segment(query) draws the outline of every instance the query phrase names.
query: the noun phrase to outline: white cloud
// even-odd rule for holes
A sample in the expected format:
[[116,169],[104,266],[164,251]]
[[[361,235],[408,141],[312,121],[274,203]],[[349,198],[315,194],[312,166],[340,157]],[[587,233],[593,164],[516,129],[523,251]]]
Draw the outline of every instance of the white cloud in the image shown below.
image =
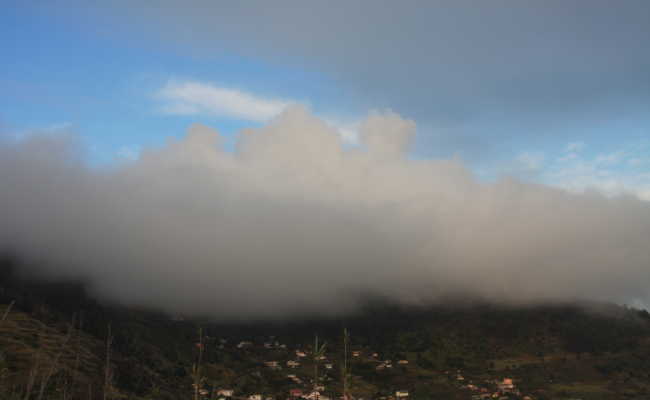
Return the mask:
[[56,122],[46,125],[32,126],[13,132],[9,132],[10,135],[14,137],[14,139],[22,139],[30,136],[34,134],[52,134],[71,133],[74,127],[74,125],[70,122]]
[[123,146],[117,151],[116,156],[119,160],[134,161],[138,159],[140,155],[141,150],[139,146]]
[[570,153],[579,152],[584,149],[585,145],[585,143],[580,141],[575,141],[577,142],[570,142],[566,145],[565,150],[566,152]]
[[[0,243],[23,257],[31,271],[47,278],[73,278],[90,282],[95,294],[121,303],[163,307],[167,311],[227,318],[276,317],[306,313],[338,313],[353,310],[364,293],[398,301],[424,304],[453,294],[520,303],[579,298],[627,302],[632,299],[650,300],[649,248],[650,204],[630,198],[608,198],[592,193],[577,196],[545,185],[532,185],[506,179],[491,183],[479,182],[459,160],[412,160],[405,152],[415,133],[415,123],[394,113],[372,114],[359,125],[361,148],[345,149],[334,128],[302,107],[293,107],[269,123],[240,136],[234,153],[219,147],[219,133],[203,125],[192,125],[184,139],[170,140],[160,148],[145,148],[138,160],[101,172],[70,162],[65,140],[48,135],[20,142],[0,144],[0,186],[13,189],[0,192]],[[585,172],[594,166],[585,162]]]
[[164,112],[172,114],[193,115],[206,114],[259,122],[264,122],[278,115],[290,105],[296,102],[273,98],[267,98],[237,89],[217,86],[212,84],[194,81],[175,82],[171,81],[157,92],[157,97],[165,102],[162,108]]
[[358,131],[360,122],[358,121],[345,120],[337,117],[325,116],[320,117],[327,123],[336,129],[344,142],[353,145],[359,145],[359,135]]
[[[297,100],[266,97],[235,88],[227,88],[206,82],[192,81],[170,81],[162,88],[158,90],[155,97],[163,102],[161,109],[164,113],[179,115],[209,115],[258,122],[265,122],[279,115],[291,105],[307,105]],[[345,143],[358,146],[359,140],[358,133],[359,121],[332,115],[319,115],[325,122],[335,128]]]
[[606,165],[614,165],[619,163],[627,157],[627,155],[623,150],[620,150],[604,154],[600,154],[596,157],[595,162],[599,164]]
[[588,191],[595,191],[607,196],[631,195],[643,200],[650,201],[650,174],[644,166],[650,165],[650,160],[647,155],[650,147],[646,142],[622,143],[620,147],[611,149],[607,152],[589,154],[582,151],[586,146],[584,142],[570,142],[558,150],[555,156],[545,157],[543,153],[536,151],[525,151],[518,154],[509,164],[511,170],[506,171],[510,174],[527,180],[533,180],[557,187],[576,193]]
[[639,168],[643,163],[644,158],[642,149],[637,146],[629,146],[624,149],[616,149],[608,153],[601,153],[591,157],[580,154],[575,150],[585,145],[577,146],[574,142],[565,147],[565,154],[558,157],[547,168],[542,171],[542,180],[546,183],[564,188],[574,192],[581,192],[587,190],[595,190],[609,196],[614,196],[624,194],[633,195],[644,200],[650,200],[650,175]]
[[517,164],[527,171],[536,171],[542,168],[544,161],[545,157],[543,153],[539,152],[524,152],[519,154],[516,159]]

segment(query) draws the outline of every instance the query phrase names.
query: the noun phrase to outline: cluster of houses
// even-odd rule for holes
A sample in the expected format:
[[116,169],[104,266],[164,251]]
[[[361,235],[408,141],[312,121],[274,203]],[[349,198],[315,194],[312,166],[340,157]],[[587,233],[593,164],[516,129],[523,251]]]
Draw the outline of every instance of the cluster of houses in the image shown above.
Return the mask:
[[289,392],[289,396],[290,400],[302,399],[313,400],[331,400],[330,397],[322,395],[319,390],[320,389],[324,390],[324,388],[320,388],[316,387],[313,391],[305,392],[301,389],[291,389]]
[[[476,384],[466,380],[461,371],[444,371],[458,383],[458,387],[470,391],[472,400],[503,400],[515,397],[524,400],[533,400],[528,396],[523,396],[511,377],[500,380],[489,380],[481,384]],[[287,400],[332,400],[322,394],[326,388],[321,385],[308,389],[296,388],[290,389]],[[393,360],[379,360],[379,354],[375,352],[368,352],[366,357],[369,361],[377,363],[375,369],[379,371],[394,368],[394,365],[405,367],[409,365],[409,361],[405,359]],[[307,351],[300,349],[295,349],[295,357],[286,361],[286,367],[292,369],[300,368],[302,359],[307,359],[309,355]],[[393,395],[382,399],[391,400],[406,400],[410,397],[408,390],[396,390]],[[221,400],[228,400],[235,397],[232,389],[221,389],[216,392],[216,399]],[[287,349],[286,345],[273,340],[264,342],[263,347],[267,349]],[[272,370],[282,370],[282,362],[275,360],[263,361],[264,366]],[[292,373],[285,376],[297,386],[305,386],[303,381],[297,374]],[[252,394],[246,397],[236,397],[242,400],[274,400],[259,394]],[[318,358],[326,370],[331,370],[335,366],[323,355]],[[255,346],[251,341],[240,341],[235,347],[239,349],[245,349]],[[364,353],[359,350],[355,350],[350,353],[353,358],[361,358]],[[209,396],[208,391],[202,389],[201,396]],[[221,346],[225,345],[225,340],[221,339]]]
[[[287,400],[299,400],[303,399],[310,400],[332,400],[330,397],[320,394],[326,389],[322,386],[318,386],[309,392],[299,388],[294,388],[289,390],[288,396]],[[230,389],[220,389],[215,392],[217,400],[230,400],[234,398],[245,400],[276,400],[272,397],[268,396],[266,397],[261,394],[253,394],[246,396],[241,396],[235,397],[234,390]],[[408,390],[397,390],[394,396],[385,397],[381,397],[380,400],[388,400],[393,399],[406,400],[409,396]],[[288,375],[289,377],[293,377],[297,383],[302,381],[294,375]],[[202,390],[200,395],[206,396],[210,393],[206,390]]]
[[[286,350],[288,345],[282,344],[277,341],[267,341],[262,344],[265,349],[281,349]],[[250,341],[240,341],[236,346],[236,348],[241,349],[245,349],[253,347],[254,343]],[[225,345],[227,341],[226,339],[221,339],[220,341],[222,345]]]
[[495,399],[500,400],[508,400],[515,396],[524,400],[534,400],[529,396],[523,396],[519,389],[516,387],[512,378],[505,378],[501,380],[485,381],[490,387],[468,384],[460,386],[475,393],[472,396],[472,400],[491,400]]
[[387,368],[392,368],[393,366],[391,360],[385,360],[375,367],[377,371],[381,371]]
[[[301,362],[299,360],[308,356],[307,352],[300,350],[296,350],[295,354],[297,359],[293,360],[286,360],[286,367],[293,369],[297,368],[301,366]],[[269,369],[278,370],[282,369],[280,362],[275,360],[268,361],[264,361],[264,365]],[[323,366],[329,370],[333,369],[333,363],[329,362],[325,356],[321,356],[317,358],[319,361],[323,361]]]
[[302,380],[294,374],[289,374],[288,373],[287,378],[291,380],[295,383],[300,385],[301,383],[302,385]]
[[[227,400],[235,398],[234,391],[233,389],[220,389],[215,392],[217,400]],[[261,394],[252,394],[245,397],[240,397],[240,399],[253,400],[275,400],[273,397],[269,396],[266,397]],[[203,396],[207,395],[207,393],[201,393]]]
[[[381,371],[387,369],[393,368],[393,364],[391,360],[383,360],[385,361],[380,361],[380,363],[374,368],[378,371]],[[399,360],[398,359],[397,364],[401,366],[407,366],[409,363],[409,361],[404,359],[403,360]]]
[[281,367],[278,361],[265,361],[264,364],[267,367],[271,369],[281,369]]
[[[317,390],[306,392],[298,388],[290,390],[288,394],[290,400],[304,399],[313,400],[332,400],[328,397],[324,396]],[[234,398],[234,390],[230,389],[220,389],[216,391],[217,400],[228,400]],[[276,400],[272,397],[265,397],[261,394],[252,394],[245,397],[238,397],[239,399],[254,400]],[[209,394],[206,390],[200,393],[205,396]]]
[[271,342],[265,342],[263,345],[264,348],[269,349],[285,349],[288,347],[284,344],[280,344],[278,341],[275,341]]

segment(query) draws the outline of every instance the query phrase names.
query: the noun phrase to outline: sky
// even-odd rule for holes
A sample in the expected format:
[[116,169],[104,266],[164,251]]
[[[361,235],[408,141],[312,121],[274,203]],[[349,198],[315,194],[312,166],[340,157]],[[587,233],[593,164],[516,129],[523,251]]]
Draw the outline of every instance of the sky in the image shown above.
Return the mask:
[[260,2],[162,1],[154,4],[116,1],[97,6],[75,1],[44,2],[40,1],[7,2],[0,22],[4,64],[0,81],[0,125],[5,134],[18,135],[36,131],[68,130],[83,138],[91,162],[101,166],[136,156],[142,147],[162,145],[167,137],[179,137],[191,122],[205,123],[231,135],[231,143],[240,129],[258,126],[292,103],[307,104],[314,112],[338,126],[353,146],[355,142],[354,126],[372,110],[391,110],[418,122],[418,138],[410,150],[413,157],[430,158],[461,157],[484,180],[506,175],[580,190],[592,186],[610,193],[630,192],[649,198],[650,58],[648,51],[650,7],[646,1],[565,1],[523,2],[502,0],[479,5],[472,1],[411,1],[398,5],[388,1],[308,3],[297,1]]
[[[333,251],[340,266],[359,265],[349,272],[361,279],[375,264],[381,271],[374,282],[350,288],[345,281],[332,281],[330,287],[337,293],[379,292],[398,299],[429,299],[432,284],[438,293],[469,292],[515,302],[581,297],[647,303],[647,293],[638,285],[646,283],[650,186],[650,4],[646,0],[448,1],[227,1],[91,2],[69,0],[51,1],[5,1],[0,19],[0,141],[4,186],[17,189],[0,197],[2,245],[54,265],[40,274],[84,278],[97,285],[97,291],[112,300],[163,305],[176,311],[209,310],[206,298],[226,287],[210,285],[172,306],[160,298],[160,290],[145,291],[157,264],[175,278],[168,260],[186,257],[196,267],[181,287],[201,284],[220,251],[229,254],[218,269],[247,289],[218,299],[255,297],[243,314],[270,315],[269,307],[297,313],[285,297],[269,302],[274,293],[290,290],[278,281],[267,290],[235,274],[237,264],[250,278],[268,268],[267,282],[273,282],[275,268],[305,283],[310,275],[299,268],[310,263],[319,271],[331,268],[315,260]],[[540,283],[504,296],[503,278],[477,288],[467,282],[475,276],[511,276],[510,286],[534,277]],[[353,300],[328,303],[325,285],[319,302],[311,303],[307,292],[299,296],[309,308],[332,311],[349,308]],[[625,278],[615,288],[601,291],[594,275]],[[139,272],[128,292],[115,277],[130,269]],[[39,219],[67,229],[69,237],[41,228]],[[277,231],[283,233],[256,252],[254,244]],[[401,273],[404,287],[394,288],[389,282]],[[378,242],[392,251],[371,256]],[[178,291],[179,285],[161,280],[159,287]],[[121,256],[109,256],[99,244],[106,243]],[[537,275],[548,268],[559,268],[545,280]],[[200,215],[225,229],[204,226]],[[259,233],[251,224],[252,215],[262,221]],[[141,185],[152,191],[125,194]],[[288,257],[298,242],[306,249]],[[570,286],[556,285],[564,272]],[[162,229],[178,229],[175,235],[159,234]],[[149,252],[135,247],[134,242],[157,250]],[[167,254],[168,246],[177,247],[178,256]],[[288,232],[297,223],[305,231]],[[594,246],[601,251],[581,254]]]

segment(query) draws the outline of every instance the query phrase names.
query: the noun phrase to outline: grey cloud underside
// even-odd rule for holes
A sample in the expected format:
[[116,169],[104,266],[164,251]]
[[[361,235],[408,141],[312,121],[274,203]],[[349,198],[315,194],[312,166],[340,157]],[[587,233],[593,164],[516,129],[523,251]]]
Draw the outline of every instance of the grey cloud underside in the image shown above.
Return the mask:
[[365,149],[344,150],[337,132],[301,108],[293,108],[262,128],[243,132],[235,154],[220,150],[217,132],[199,124],[190,128],[187,137],[159,149],[145,149],[140,160],[104,172],[85,168],[76,149],[68,141],[50,137],[0,145],[0,246],[21,253],[37,269],[32,272],[50,278],[81,278],[90,282],[96,294],[113,301],[158,307],[169,311],[224,317],[278,317],[309,312],[336,314],[355,309],[360,294],[375,294],[405,303],[427,304],[449,295],[474,296],[515,303],[587,299],[623,301],[648,301],[650,282],[650,204],[630,197],[607,198],[595,193],[576,195],[548,187],[507,180],[492,184],[478,182],[458,160],[409,160],[404,154],[416,126],[395,114],[371,115],[360,129]]
[[[502,141],[523,136],[524,140],[536,139],[541,128],[583,121],[586,126],[572,133],[577,136],[604,120],[620,118],[623,114],[646,113],[650,104],[650,52],[646,51],[650,38],[650,2],[643,0],[466,1],[355,1],[309,2],[291,0],[220,2],[197,0],[186,2],[164,0],[156,3],[113,2],[110,7],[89,10],[90,14],[114,19],[137,30],[202,54],[229,52],[291,65],[302,65],[324,72],[363,98],[363,105],[375,108],[389,107],[426,125],[429,141],[423,139],[421,148],[466,152],[474,157],[485,156],[486,152],[472,149],[471,143]],[[444,126],[454,138],[437,137],[435,126]],[[648,125],[642,114],[633,116]],[[494,146],[493,152],[503,151],[502,146]]]

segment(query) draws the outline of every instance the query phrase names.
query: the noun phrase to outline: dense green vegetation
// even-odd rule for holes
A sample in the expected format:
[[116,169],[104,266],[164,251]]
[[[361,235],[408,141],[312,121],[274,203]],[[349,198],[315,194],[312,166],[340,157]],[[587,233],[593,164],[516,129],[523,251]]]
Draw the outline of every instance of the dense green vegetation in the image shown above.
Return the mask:
[[[11,260],[5,259],[0,270],[0,317],[7,316],[0,324],[0,399],[169,399],[216,398],[216,389],[233,388],[236,397],[257,394],[284,400],[292,388],[310,389],[317,372],[324,396],[337,397],[342,393],[343,327],[350,330],[350,349],[361,354],[350,358],[350,393],[366,399],[393,396],[396,390],[408,390],[411,399],[469,399],[480,393],[466,388],[467,383],[495,392],[494,379],[513,378],[521,395],[510,394],[511,399],[529,395],[536,399],[650,399],[650,316],[647,312],[609,304],[553,305],[511,308],[479,303],[413,308],[373,301],[356,314],[338,318],[306,318],[290,321],[221,323],[204,320],[176,320],[155,311],[103,305],[88,296],[81,283],[41,283],[16,278]],[[316,371],[312,355],[315,334],[325,346]],[[265,361],[278,361],[282,370],[264,366]],[[286,367],[289,360],[298,360],[302,364],[294,369]],[[383,360],[393,360],[390,368],[379,367]],[[296,357],[296,350],[306,351],[307,357]],[[300,383],[286,377],[295,374]]]

